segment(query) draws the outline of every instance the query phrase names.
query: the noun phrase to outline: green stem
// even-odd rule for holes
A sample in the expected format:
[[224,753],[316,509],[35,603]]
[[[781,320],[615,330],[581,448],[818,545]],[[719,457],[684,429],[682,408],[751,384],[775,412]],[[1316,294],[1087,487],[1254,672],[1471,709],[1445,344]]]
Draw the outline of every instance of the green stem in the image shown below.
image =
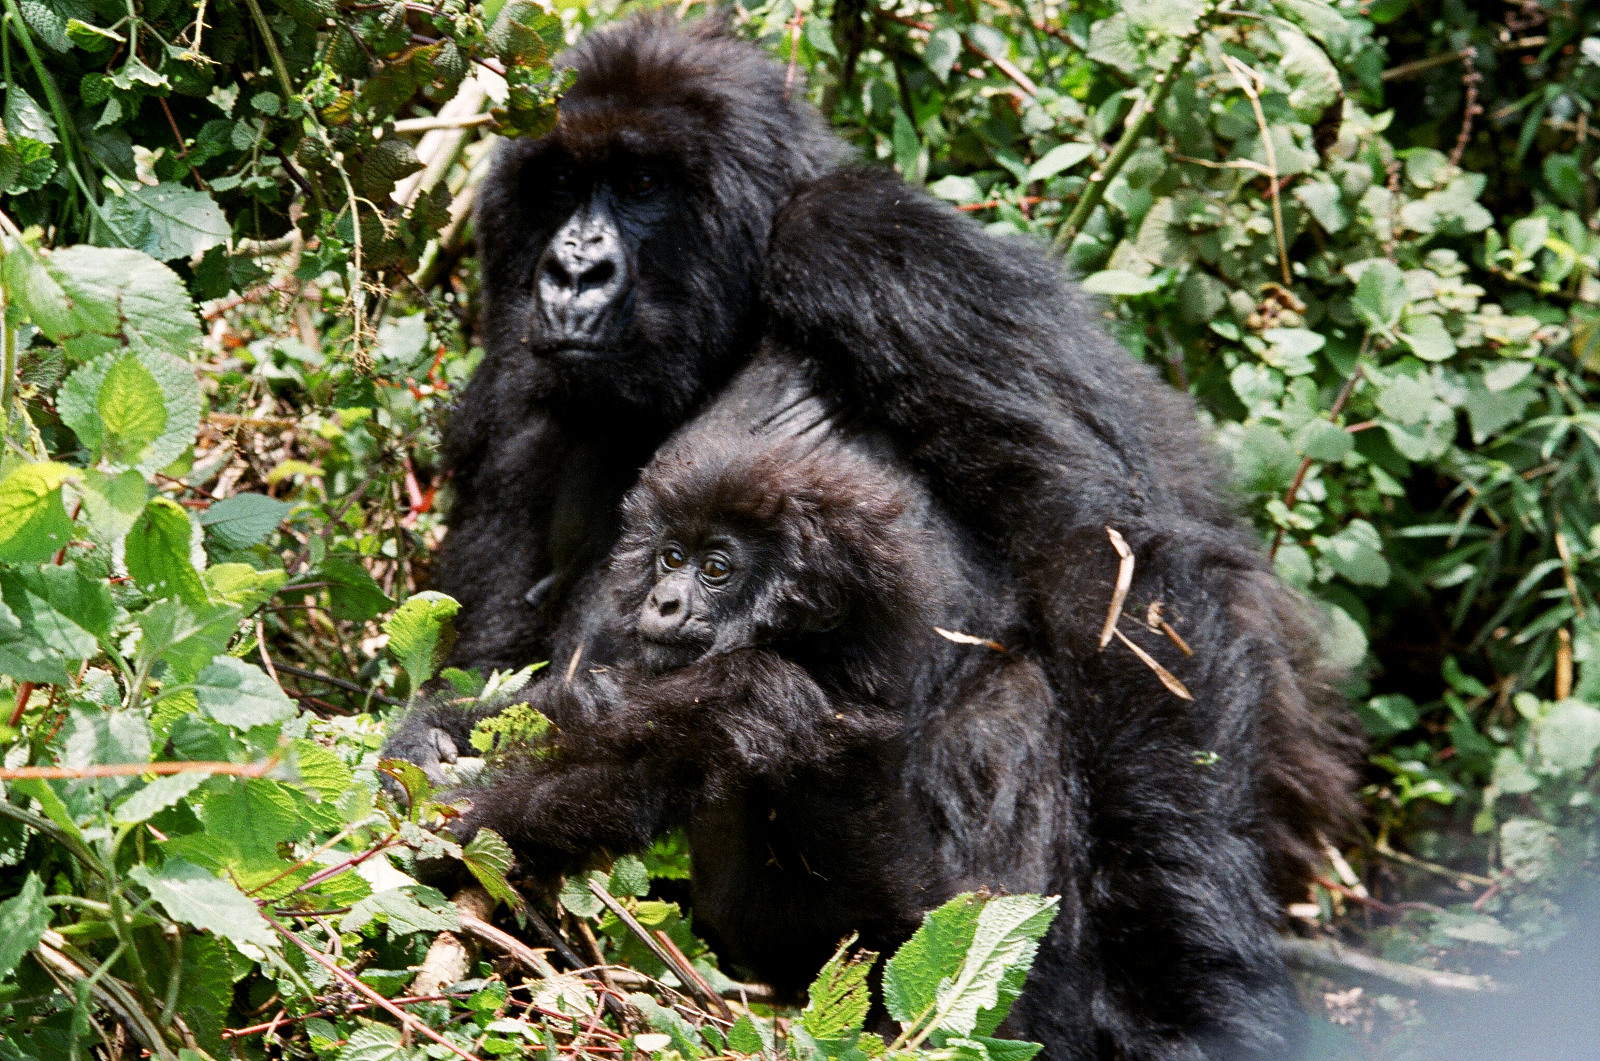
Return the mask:
[[[285,61],[278,46],[271,27],[266,18],[258,0],[245,0],[254,22],[264,41],[276,77],[284,94],[284,103],[286,107],[296,94],[293,88]],[[8,4],[16,0],[7,0]]]
[[134,987],[145,1014],[160,1013],[159,1002],[150,985],[150,979],[141,955],[132,938],[134,920],[126,905],[121,882],[116,873],[117,852],[123,840],[135,826],[123,826],[110,841],[108,855],[105,864],[108,898],[112,915],[109,921],[120,945],[127,948],[128,957],[135,975]]
[[1156,75],[1153,86],[1126,122],[1124,133],[1104,165],[1091,176],[1077,204],[1058,232],[1054,242],[1054,249],[1059,255],[1070,247],[1073,239],[1102,200],[1109,184],[1132,156],[1156,112],[1170,94],[1181,73],[1192,57],[1205,31],[1229,0],[1212,0],[1197,18],[1194,28],[1182,39],[1177,56],[1165,69]]
[[9,817],[51,838],[64,847],[87,868],[104,878],[104,871],[99,861],[81,841],[65,832],[60,826],[46,818],[34,814],[7,801],[0,801],[0,816]]

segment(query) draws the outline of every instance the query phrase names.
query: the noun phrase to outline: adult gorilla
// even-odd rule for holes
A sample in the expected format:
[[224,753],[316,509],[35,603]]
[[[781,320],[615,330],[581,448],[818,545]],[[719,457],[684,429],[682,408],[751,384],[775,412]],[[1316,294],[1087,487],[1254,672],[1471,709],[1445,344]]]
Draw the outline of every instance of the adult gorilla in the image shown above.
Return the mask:
[[[1282,898],[1301,898],[1323,841],[1352,819],[1351,739],[1295,597],[1274,578],[1251,531],[1231,513],[1191,407],[1099,332],[1096,312],[1032,243],[1000,240],[891,176],[842,168],[842,150],[807,107],[787,100],[783,70],[709,26],[687,29],[660,18],[631,20],[582,42],[567,59],[577,75],[551,135],[502,148],[478,209],[487,356],[452,418],[445,453],[458,492],[436,584],[463,602],[455,664],[507,667],[553,657],[555,678],[572,671],[599,624],[598,566],[618,535],[618,503],[660,442],[712,400],[760,344],[792,347],[834,423],[883,433],[1014,588],[1027,614],[1028,651],[1047,671],[1059,714],[1059,778],[1028,812],[1056,823],[1050,887],[1063,904],[1014,1015],[1017,1033],[1046,1042],[1050,1058],[1270,1057],[1293,1053],[1295,1001],[1272,940]],[[464,739],[471,716],[439,706],[413,711],[391,737],[390,750],[435,771]],[[1135,572],[1116,640],[1101,637],[1118,567],[1107,526],[1132,545]],[[988,791],[952,762],[950,800],[994,800]],[[1177,697],[1133,654],[1132,640],[1178,678],[1193,699]],[[1178,631],[1189,655],[1158,631],[1157,614]],[[954,838],[978,851],[993,838]]]

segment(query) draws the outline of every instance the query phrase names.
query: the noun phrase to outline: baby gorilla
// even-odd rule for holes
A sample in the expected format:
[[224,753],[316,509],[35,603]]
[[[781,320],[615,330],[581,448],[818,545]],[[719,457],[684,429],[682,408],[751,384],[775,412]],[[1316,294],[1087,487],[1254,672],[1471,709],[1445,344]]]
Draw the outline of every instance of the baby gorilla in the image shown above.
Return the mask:
[[[624,531],[605,576],[613,609],[603,628],[590,630],[561,675],[537,683],[525,698],[558,723],[553,747],[507,764],[482,787],[463,791],[471,804],[455,832],[494,827],[535,872],[576,871],[598,850],[637,851],[670,826],[685,825],[692,853],[695,923],[729,960],[785,993],[799,993],[843,937],[857,931],[868,948],[893,949],[915,929],[924,911],[966,886],[1042,890],[1046,877],[1021,866],[1051,847],[1044,835],[1007,835],[1006,825],[1027,818],[993,806],[1016,793],[964,791],[960,777],[936,776],[950,760],[971,772],[985,755],[951,743],[974,739],[969,720],[939,717],[939,699],[982,683],[1018,691],[1017,703],[983,705],[999,719],[1009,710],[1033,712],[1019,728],[1049,731],[1046,684],[1019,655],[941,640],[934,626],[983,627],[985,636],[1012,636],[1021,626],[1015,603],[986,596],[980,567],[916,481],[867,440],[836,429],[811,397],[779,408],[756,429],[704,422],[663,448],[624,505]],[[744,380],[753,396],[785,393],[759,365]],[[1028,741],[981,726],[1015,759]],[[1013,856],[996,860],[970,834],[980,828]],[[951,799],[976,820],[951,822],[943,804]],[[1058,777],[1060,764],[1045,761],[1039,773]],[[976,876],[964,863],[974,858],[986,863]],[[1033,680],[995,679],[1015,670]]]

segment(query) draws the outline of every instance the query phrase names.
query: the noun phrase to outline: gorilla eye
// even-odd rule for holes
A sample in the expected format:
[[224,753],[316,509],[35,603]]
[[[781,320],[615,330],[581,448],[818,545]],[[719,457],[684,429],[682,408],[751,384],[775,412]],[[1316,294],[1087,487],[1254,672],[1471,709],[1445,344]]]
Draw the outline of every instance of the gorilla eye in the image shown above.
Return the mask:
[[658,177],[650,171],[641,169],[633,172],[626,179],[623,186],[626,193],[634,198],[643,198],[652,194],[658,189],[660,182]]
[[733,566],[730,560],[723,555],[714,553],[708,556],[702,566],[702,575],[705,581],[712,584],[720,584],[726,582],[733,572]]
[[670,571],[676,571],[682,569],[687,562],[687,558],[682,549],[675,545],[669,545],[662,550],[660,556],[660,563],[663,569]]

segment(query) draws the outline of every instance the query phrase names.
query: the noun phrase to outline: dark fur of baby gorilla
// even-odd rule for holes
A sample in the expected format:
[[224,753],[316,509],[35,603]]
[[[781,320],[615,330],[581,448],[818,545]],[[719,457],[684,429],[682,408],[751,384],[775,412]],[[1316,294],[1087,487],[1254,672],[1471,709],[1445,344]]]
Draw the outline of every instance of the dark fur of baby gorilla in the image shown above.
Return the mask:
[[[872,431],[947,514],[961,555],[985,557],[976,584],[982,598],[1011,601],[1019,619],[1006,644],[1028,652],[1034,674],[917,685],[911,695],[918,806],[937,823],[927,842],[942,862],[965,860],[967,881],[1031,876],[1029,888],[1062,895],[1062,909],[1015,1013],[1019,1032],[1046,1042],[1050,1058],[1278,1057],[1294,1053],[1298,1013],[1273,939],[1284,899],[1302,899],[1323,845],[1350,827],[1357,745],[1298,598],[1276,579],[1252,530],[1238,519],[1222,485],[1222,459],[1204,442],[1191,405],[1102,334],[1099,308],[1075,290],[1035,243],[1000,239],[891,175],[844,167],[841,148],[763,55],[712,30],[637,18],[585,40],[570,61],[577,76],[550,137],[504,145],[479,200],[486,357],[451,418],[444,451],[456,494],[436,584],[463,602],[454,664],[488,668],[554,661],[537,693],[568,728],[606,698],[568,696],[553,685],[577,653],[593,663],[620,643],[602,584],[624,497],[651,456],[678,427],[721,415],[750,428],[771,409],[729,401],[730,379],[761,349],[785,348],[800,363],[798,386],[828,408],[822,432]],[[472,715],[424,705],[396,726],[388,750],[434,771],[471,728]],[[1121,630],[1182,681],[1194,699],[1175,698],[1123,643],[1098,644],[1118,565],[1106,526],[1124,534],[1137,560]],[[937,733],[976,733],[979,748],[1002,730],[1026,753],[971,762],[967,745]],[[1142,623],[1155,603],[1194,654]],[[1007,859],[1024,846],[1040,870],[1009,875]],[[737,713],[703,723],[721,733],[760,721]],[[496,792],[531,811],[537,793],[506,786]],[[1009,823],[1025,821],[1037,838],[1018,843]],[[998,830],[983,823],[999,807],[1013,816]],[[1040,683],[1051,711],[1011,710],[1037,701]],[[805,787],[788,789],[796,812],[808,805]]]
[[[546,872],[576,870],[597,850],[637,851],[670,826],[687,827],[696,922],[724,956],[786,994],[797,996],[844,937],[858,931],[863,946],[890,951],[910,936],[924,912],[964,887],[1042,890],[1054,837],[1021,802],[1046,797],[1060,775],[1049,744],[1036,738],[1052,728],[1050,696],[1039,669],[1027,656],[942,641],[936,624],[1021,636],[1018,610],[914,477],[871,439],[827,424],[820,402],[780,400],[798,391],[793,361],[762,359],[732,384],[719,408],[662,449],[624,505],[624,529],[604,582],[610,628],[589,643],[598,665],[536,686],[526,700],[563,723],[544,758],[525,757],[480,788],[458,791],[472,806],[454,830],[463,837],[486,825],[504,834],[527,864]],[[973,866],[984,843],[941,844],[941,839],[986,831],[1005,849]],[[744,427],[751,408],[775,396],[774,423]],[[977,790],[951,807],[949,799],[963,783]]]

